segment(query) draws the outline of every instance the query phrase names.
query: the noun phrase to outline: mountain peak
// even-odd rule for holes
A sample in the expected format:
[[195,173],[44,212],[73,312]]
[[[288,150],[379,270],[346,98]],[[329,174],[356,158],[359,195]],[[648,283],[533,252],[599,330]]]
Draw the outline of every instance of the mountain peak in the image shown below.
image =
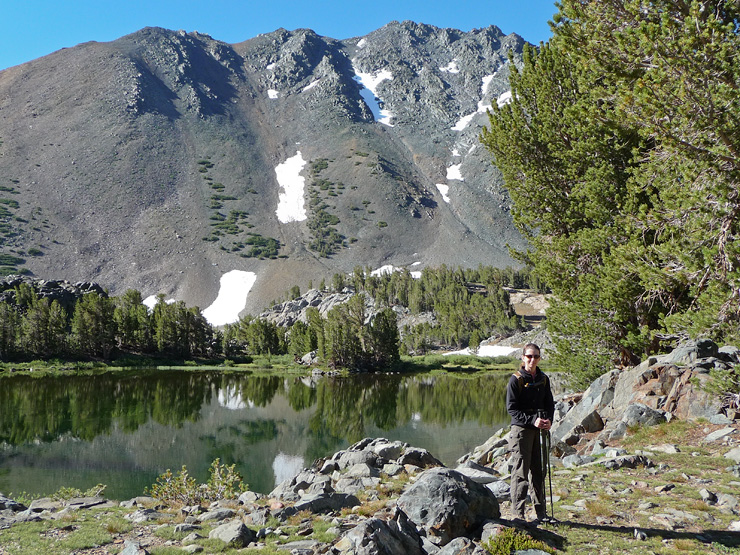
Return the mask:
[[[25,269],[40,277],[99,282],[116,294],[135,287],[146,297],[158,293],[206,308],[214,301],[221,276],[234,269],[257,275],[245,309],[255,314],[294,285],[304,286],[359,267],[393,265],[397,267],[511,265],[507,245],[524,246],[510,219],[508,195],[487,153],[477,143],[487,106],[508,92],[508,52],[513,49],[515,62],[523,43],[516,35],[504,36],[497,27],[465,32],[406,21],[391,23],[361,38],[338,40],[320,36],[310,29],[277,30],[231,46],[202,33],[148,27],[114,41],[74,47],[0,76],[0,184],[6,197],[2,247],[7,273]],[[284,222],[278,216],[278,205],[290,201],[303,208],[306,219]]]

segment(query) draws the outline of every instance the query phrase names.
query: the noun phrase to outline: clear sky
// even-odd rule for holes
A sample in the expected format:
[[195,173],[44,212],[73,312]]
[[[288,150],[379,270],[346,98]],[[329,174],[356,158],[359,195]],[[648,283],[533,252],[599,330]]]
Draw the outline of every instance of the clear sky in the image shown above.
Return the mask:
[[0,70],[88,41],[110,41],[148,26],[157,26],[173,30],[198,31],[228,43],[238,43],[262,33],[271,32],[281,27],[286,29],[309,28],[321,35],[341,39],[364,35],[394,20],[407,20],[466,31],[495,24],[506,34],[514,32],[535,45],[550,38],[548,22],[556,11],[554,1],[546,0],[304,0],[208,0],[129,0],[122,2],[103,0],[0,0]]

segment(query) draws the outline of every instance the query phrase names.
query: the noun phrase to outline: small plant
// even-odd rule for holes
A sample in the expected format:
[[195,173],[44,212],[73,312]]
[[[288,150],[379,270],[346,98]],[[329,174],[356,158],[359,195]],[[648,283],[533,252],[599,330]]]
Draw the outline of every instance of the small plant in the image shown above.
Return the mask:
[[189,474],[185,464],[175,476],[169,469],[159,476],[147,493],[156,499],[166,504],[173,506],[194,505],[224,499],[234,499],[249,488],[235,469],[235,465],[222,465],[217,457],[209,467],[209,481],[205,484],[200,484]]
[[538,549],[547,553],[554,554],[554,550],[541,541],[534,539],[528,535],[513,528],[504,528],[501,532],[490,538],[482,546],[492,555],[509,555],[518,551],[534,549]]
[[56,500],[68,500],[73,498],[88,497],[95,497],[99,496],[103,493],[107,486],[103,484],[98,484],[83,492],[79,489],[70,487],[62,487],[50,497]]

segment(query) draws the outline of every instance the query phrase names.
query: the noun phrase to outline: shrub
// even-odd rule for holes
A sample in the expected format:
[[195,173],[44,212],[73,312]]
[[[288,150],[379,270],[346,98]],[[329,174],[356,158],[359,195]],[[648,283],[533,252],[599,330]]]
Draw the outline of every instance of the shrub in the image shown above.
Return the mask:
[[198,484],[196,480],[188,474],[185,464],[175,476],[170,469],[159,476],[147,493],[156,499],[166,504],[174,506],[192,505],[215,501],[221,499],[234,499],[249,488],[237,471],[235,471],[235,465],[228,466],[220,464],[220,459],[215,459],[209,469],[209,481],[205,484]]
[[509,555],[518,551],[523,551],[533,549],[538,549],[551,554],[555,554],[554,550],[541,541],[534,539],[528,535],[513,528],[504,528],[501,532],[490,538],[482,546],[492,555]]

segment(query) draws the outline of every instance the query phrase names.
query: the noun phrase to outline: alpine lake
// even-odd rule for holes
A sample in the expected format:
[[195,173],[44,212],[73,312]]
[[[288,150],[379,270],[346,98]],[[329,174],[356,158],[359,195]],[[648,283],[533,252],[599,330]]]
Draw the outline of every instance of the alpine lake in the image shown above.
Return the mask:
[[446,465],[455,467],[457,459],[488,439],[496,431],[509,423],[505,402],[505,390],[511,371],[426,374],[359,374],[309,377],[260,375],[232,370],[188,370],[136,369],[81,375],[34,377],[26,374],[0,379],[0,491],[4,494],[49,495],[64,487],[86,490],[98,484],[106,484],[105,496],[119,501],[142,495],[167,468],[176,473],[184,464],[199,483],[207,481],[210,464],[217,458],[224,464],[234,465],[252,491],[268,494],[278,483],[297,474],[302,469],[366,437],[383,437],[426,449]]

